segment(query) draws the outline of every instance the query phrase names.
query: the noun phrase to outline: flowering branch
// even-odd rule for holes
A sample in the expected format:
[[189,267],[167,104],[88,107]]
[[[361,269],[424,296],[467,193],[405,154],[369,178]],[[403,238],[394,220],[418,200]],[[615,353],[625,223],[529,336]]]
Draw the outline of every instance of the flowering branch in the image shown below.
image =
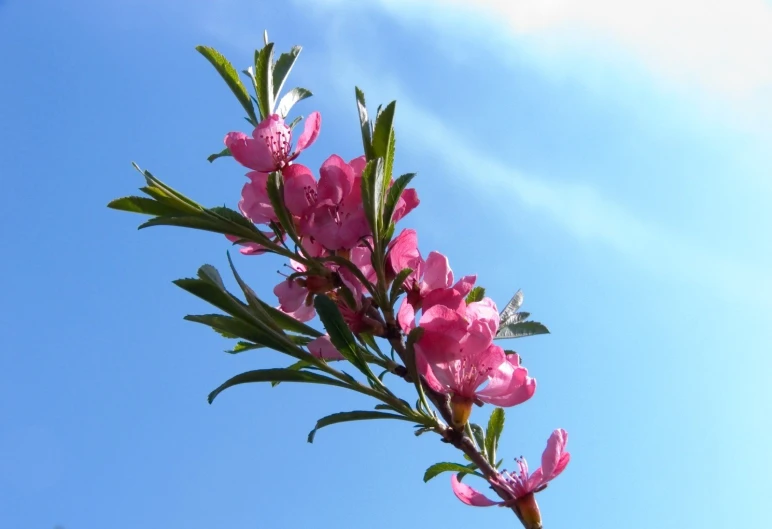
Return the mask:
[[[519,291],[501,313],[472,274],[455,281],[446,256],[436,251],[422,258],[415,230],[403,229],[395,238],[396,224],[420,204],[416,190],[407,187],[415,175],[411,173],[394,178],[395,133],[393,123],[396,104],[379,107],[374,121],[369,119],[363,91],[355,89],[364,155],[347,162],[334,154],[321,165],[319,178],[295,160],[318,138],[322,123],[318,112],[309,113],[293,147],[294,129],[303,118],[284,123],[294,105],[312,94],[303,87],[280,93],[301,50],[298,46],[274,59],[274,46],[266,37],[266,45],[255,53],[255,63],[243,72],[256,92],[252,97],[231,64],[213,48],[197,48],[219,73],[246,112],[252,133],[230,132],[224,138],[225,149],[209,157],[209,162],[228,156],[249,170],[237,212],[226,207],[206,208],[141,169],[147,185],[140,189],[147,197],[125,197],[112,201],[108,207],[152,216],[140,228],[162,225],[192,228],[222,234],[246,255],[272,254],[288,258],[290,271],[274,288],[278,307],[263,301],[240,276],[229,256],[229,264],[244,299],[228,291],[216,269],[204,264],[195,278],[178,279],[175,284],[218,308],[223,313],[186,316],[188,320],[207,325],[225,337],[238,340],[232,354],[268,347],[296,360],[289,366],[249,371],[230,378],[209,394],[209,402],[231,386],[255,382],[322,384],[353,391],[379,401],[373,410],[340,411],[319,419],[307,439],[312,443],[317,430],[341,422],[390,419],[413,423],[418,435],[431,430],[462,452],[469,464],[442,462],[428,467],[424,481],[451,470],[451,488],[460,501],[473,506],[504,506],[510,508],[527,529],[541,529],[541,514],[533,496],[564,470],[569,460],[566,431],[557,429],[550,437],[539,468],[531,474],[524,459],[518,459],[516,473],[499,470],[504,460],[496,461],[498,444],[504,425],[504,408],[518,405],[534,396],[536,384],[514,351],[504,351],[494,340],[548,333],[548,329],[519,311],[523,298]],[[414,385],[418,399],[415,408],[392,392],[383,378],[389,372]],[[495,502],[461,481],[468,473],[484,479],[502,500]],[[495,405],[485,429],[470,421],[473,406]],[[332,366],[334,361],[356,370],[357,376]],[[324,332],[308,324],[318,316]],[[392,356],[384,354],[379,343],[390,346]],[[372,367],[384,369],[377,376]]]

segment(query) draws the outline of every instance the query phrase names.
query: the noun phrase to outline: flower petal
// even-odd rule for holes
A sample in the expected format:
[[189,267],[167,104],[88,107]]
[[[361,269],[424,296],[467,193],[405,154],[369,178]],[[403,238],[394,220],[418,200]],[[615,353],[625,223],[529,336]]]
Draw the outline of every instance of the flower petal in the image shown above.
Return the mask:
[[256,171],[269,172],[275,169],[275,161],[270,151],[264,142],[251,138],[245,134],[240,132],[230,132],[224,137],[224,142],[235,160],[242,165]]
[[323,163],[320,169],[320,177],[318,187],[318,205],[337,206],[350,194],[354,179],[353,169],[340,157],[333,154]]
[[284,178],[284,197],[287,208],[293,215],[301,217],[309,213],[312,207],[316,205],[317,188],[317,184],[309,168],[299,164],[292,164],[281,171]]
[[464,503],[471,506],[486,507],[495,505],[499,505],[503,502],[496,502],[489,499],[481,493],[473,488],[459,481],[454,473],[451,477],[451,483],[452,489],[457,498]]
[[293,280],[284,280],[274,288],[274,293],[279,300],[281,306],[281,310],[288,313],[294,312],[300,308],[308,294],[308,290],[302,287],[296,282]]
[[307,148],[315,142],[319,134],[321,125],[321,116],[319,112],[313,112],[305,118],[304,130],[298,139],[295,150],[295,156]]
[[308,343],[307,348],[314,356],[327,360],[342,360],[344,359],[343,355],[339,352],[331,342],[328,334],[315,339]]
[[567,432],[563,429],[556,429],[551,435],[548,441],[547,446],[542,456],[542,464],[543,478],[542,483],[547,483],[559,475],[564,470],[570,459],[570,454],[564,451],[567,443]]
[[448,262],[448,258],[439,252],[431,252],[426,261],[426,266],[423,280],[428,290],[432,290],[440,288],[449,288],[453,283],[453,274]]
[[[498,406],[509,407],[521,404],[532,397],[536,388],[536,380],[527,376],[527,369],[518,366],[518,358],[510,358],[517,355],[508,355],[506,359],[501,363],[491,376],[488,386],[477,394],[481,401]],[[493,344],[490,348],[501,348]]]

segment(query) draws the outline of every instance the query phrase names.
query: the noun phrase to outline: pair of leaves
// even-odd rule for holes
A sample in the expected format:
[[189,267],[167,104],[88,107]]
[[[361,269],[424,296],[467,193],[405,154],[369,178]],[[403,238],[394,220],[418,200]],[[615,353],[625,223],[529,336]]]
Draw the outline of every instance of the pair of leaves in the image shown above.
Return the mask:
[[531,315],[526,312],[518,312],[523,302],[523,296],[522,291],[518,290],[501,313],[500,318],[499,329],[495,339],[517,338],[545,334],[549,334],[548,328],[540,322],[530,321],[524,321]]

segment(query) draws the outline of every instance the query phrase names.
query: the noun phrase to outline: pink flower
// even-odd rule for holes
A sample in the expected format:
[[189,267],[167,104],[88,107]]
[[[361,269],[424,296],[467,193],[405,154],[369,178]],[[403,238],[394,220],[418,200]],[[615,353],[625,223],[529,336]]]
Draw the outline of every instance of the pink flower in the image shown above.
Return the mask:
[[403,218],[420,204],[420,201],[418,197],[417,192],[414,188],[409,188],[404,190],[397,202],[392,218],[395,223]]
[[309,273],[304,265],[295,261],[291,260],[289,266],[299,277],[283,280],[273,290],[280,303],[279,309],[300,321],[310,321],[315,315],[313,303],[313,295],[328,292],[334,288],[334,284],[331,270],[325,268],[326,274]]
[[[257,243],[251,242],[238,242],[242,238],[231,235],[224,235],[228,240],[234,243],[237,243],[244,247],[239,251],[244,255],[261,255],[267,251],[263,246]],[[260,232],[264,235],[269,238],[274,236],[274,232]]]
[[437,252],[431,252],[425,262],[421,256],[417,243],[417,235],[414,229],[405,229],[389,244],[388,263],[391,269],[390,273],[395,275],[405,268],[411,268],[413,271],[405,281],[403,288],[407,294],[398,312],[398,319],[404,331],[407,332],[414,327],[414,315],[421,308],[428,309],[431,305],[441,302],[450,305],[449,298],[454,298],[457,305],[471,291],[476,280],[476,275],[463,276],[454,286],[454,277],[446,256]]
[[331,342],[328,334],[315,339],[308,343],[307,348],[312,355],[325,360],[344,360],[343,356]]
[[264,119],[254,130],[251,138],[242,132],[231,132],[226,135],[224,142],[236,161],[248,168],[265,173],[283,169],[287,166],[305,149],[315,142],[320,130],[321,118],[319,112],[313,112],[306,119],[303,133],[299,137],[295,151],[291,153],[291,146],[292,132],[279,115],[275,114]]
[[363,209],[361,197],[361,180],[360,159],[355,159],[349,164],[336,155],[332,155],[325,161],[320,169],[320,180],[316,181],[308,168],[298,165],[291,166],[285,172],[285,202],[289,211],[299,219],[299,230],[302,235],[309,235],[330,251],[349,249],[356,247],[362,238],[371,233]]
[[256,224],[269,224],[278,220],[267,192],[267,185],[269,174],[263,172],[253,171],[245,175],[251,180],[243,186],[241,199],[238,205],[241,212],[244,216]]
[[[529,475],[527,463],[524,458],[517,459],[518,470],[514,473],[503,472],[501,480],[497,485],[511,493],[513,497],[513,502],[518,509],[528,529],[536,529],[541,528],[541,516],[533,494],[539,492],[545,488],[549,482],[559,475],[566,467],[570,459],[570,455],[565,449],[567,442],[567,432],[562,429],[557,429],[551,434],[545,450],[542,455],[542,466]],[[471,506],[485,507],[495,505],[503,505],[507,502],[500,502],[492,501],[475,489],[459,481],[455,474],[451,478],[451,483],[454,494],[464,503]]]

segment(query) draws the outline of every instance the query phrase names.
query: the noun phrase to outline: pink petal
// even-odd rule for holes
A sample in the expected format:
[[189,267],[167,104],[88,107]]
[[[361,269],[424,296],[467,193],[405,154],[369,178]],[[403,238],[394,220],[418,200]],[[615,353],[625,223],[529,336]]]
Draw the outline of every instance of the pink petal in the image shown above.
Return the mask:
[[398,311],[397,319],[403,332],[408,333],[415,327],[415,310],[405,297]]
[[342,202],[344,198],[350,194],[354,179],[353,170],[343,159],[336,155],[331,155],[323,164],[320,170],[320,178],[318,186],[318,204],[332,206],[336,206]]
[[453,283],[453,274],[446,256],[437,252],[431,252],[426,261],[426,266],[423,280],[428,290],[450,287]]
[[411,268],[413,271],[409,277],[417,281],[423,268],[423,260],[418,248],[417,235],[416,231],[412,229],[404,229],[397,237],[393,239],[389,245],[388,258],[389,262],[394,273],[398,273],[406,268]]
[[309,168],[299,164],[292,164],[284,169],[282,172],[284,179],[284,197],[287,208],[293,215],[302,217],[307,214],[316,203],[317,188],[317,184]]
[[[523,403],[532,397],[536,388],[536,383],[535,379],[528,377],[526,369],[512,364],[508,358],[501,363],[491,376],[488,386],[476,395],[484,402],[503,407],[510,407]],[[490,347],[500,349],[500,347],[493,345]]]
[[327,360],[342,360],[344,359],[343,355],[339,352],[331,342],[329,335],[324,335],[308,343],[307,348],[314,356]]
[[293,280],[284,280],[274,288],[274,293],[279,300],[282,311],[289,313],[293,312],[299,309],[304,302],[308,294],[308,290],[300,286]]
[[426,356],[418,343],[415,347],[416,355],[416,366],[418,371],[423,377],[430,388],[439,393],[447,394],[449,390],[448,388],[451,384],[443,383],[435,374],[439,372],[442,376],[445,374],[438,370],[427,361]]
[[[296,310],[291,312],[283,311],[295,319],[301,322],[305,322],[309,321],[314,318],[316,314],[315,309],[313,305],[307,305],[303,304]],[[281,307],[278,308],[281,310]]]
[[224,142],[235,160],[242,165],[254,170],[264,172],[269,172],[275,169],[275,162],[271,153],[263,142],[254,139],[241,132],[230,132],[225,137]]
[[458,481],[455,472],[451,477],[451,483],[452,489],[457,498],[464,503],[471,506],[484,507],[499,505],[503,502],[496,502],[489,499],[481,493],[473,488],[459,481]]
[[470,293],[473,288],[476,281],[476,275],[468,275],[461,278],[453,287],[453,289],[457,290],[462,296],[466,297]]
[[305,120],[304,130],[298,139],[295,151],[295,154],[298,154],[313,144],[319,135],[321,124],[321,116],[319,112],[311,112]]
[[268,224],[272,221],[276,221],[277,218],[267,193],[267,186],[268,174],[255,171],[246,174],[251,179],[242,189],[242,195],[239,204],[239,208],[243,215],[256,224]]
[[[244,247],[238,251],[244,255],[259,255],[265,253],[265,248],[261,245],[251,242],[247,242],[243,243],[238,243]],[[224,235],[228,240],[235,243],[242,238],[231,235]],[[272,236],[274,233],[263,233],[268,236]]]
[[422,302],[422,307],[425,312],[437,305],[442,305],[464,316],[466,310],[465,297],[456,290],[451,288],[442,288],[427,292]]
[[349,161],[349,165],[353,168],[354,172],[356,178],[360,178],[367,164],[366,158],[364,155],[353,159]]
[[568,463],[570,456],[565,450],[567,442],[567,432],[562,429],[556,429],[550,436],[548,440],[547,446],[542,456],[542,469],[544,477],[543,483],[550,481],[562,472]]
[[419,205],[420,201],[418,198],[417,192],[414,188],[410,188],[404,190],[397,203],[392,218],[395,223],[403,218]]

